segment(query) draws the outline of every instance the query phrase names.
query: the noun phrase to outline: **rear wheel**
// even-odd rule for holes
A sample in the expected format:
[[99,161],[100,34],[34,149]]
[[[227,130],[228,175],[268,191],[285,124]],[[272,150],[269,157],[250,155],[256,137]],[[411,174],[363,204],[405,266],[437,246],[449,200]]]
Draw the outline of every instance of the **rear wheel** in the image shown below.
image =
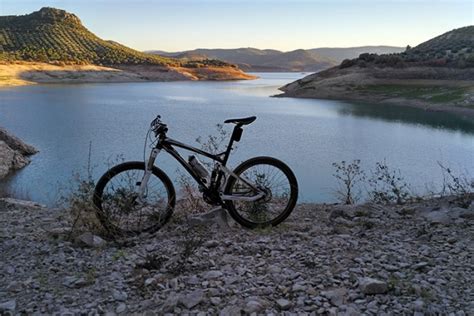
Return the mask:
[[133,161],[120,164],[110,169],[101,177],[96,186],[93,200],[97,210],[97,216],[101,223],[108,232],[114,235],[120,234],[131,235],[137,234],[143,232],[153,232],[157,230],[169,220],[172,214],[175,204],[175,193],[173,185],[167,175],[161,170],[154,167],[142,197],[140,197],[139,190],[145,171],[145,164],[142,162],[137,162]]
[[281,161],[271,157],[257,157],[248,160],[239,165],[234,171],[235,174],[254,186],[258,188],[258,193],[250,186],[240,179],[233,177],[229,179],[224,192],[225,195],[231,195],[235,197],[251,197],[256,196],[260,191],[264,193],[262,197],[255,201],[233,200],[227,200],[225,204],[231,216],[240,224],[248,228],[252,228],[278,225],[288,217],[293,210],[296,204],[298,195],[298,184],[295,176],[289,167]]

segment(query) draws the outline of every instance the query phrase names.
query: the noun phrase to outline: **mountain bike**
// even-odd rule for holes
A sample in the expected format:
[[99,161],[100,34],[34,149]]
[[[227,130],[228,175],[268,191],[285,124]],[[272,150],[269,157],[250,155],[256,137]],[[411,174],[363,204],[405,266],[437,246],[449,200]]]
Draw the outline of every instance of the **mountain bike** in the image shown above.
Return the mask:
[[[144,232],[154,232],[164,225],[171,217],[176,203],[176,194],[171,180],[163,171],[154,164],[159,153],[165,151],[178,161],[196,182],[205,202],[211,205],[220,206],[228,211],[234,220],[245,227],[252,228],[278,225],[288,217],[296,205],[298,194],[297,180],[291,169],[283,162],[274,158],[264,156],[252,158],[243,162],[232,171],[226,166],[235,142],[240,142],[243,131],[243,126],[248,125],[256,120],[255,116],[243,118],[229,119],[224,122],[235,124],[226,150],[221,153],[213,154],[167,137],[168,128],[159,115],[151,122],[147,137],[153,133],[155,138],[148,160],[124,162],[109,169],[99,180],[96,186],[93,199],[97,212],[97,216],[104,228],[110,233],[137,234]],[[214,165],[211,172],[192,154],[187,161],[177,152],[176,147],[210,158]]]

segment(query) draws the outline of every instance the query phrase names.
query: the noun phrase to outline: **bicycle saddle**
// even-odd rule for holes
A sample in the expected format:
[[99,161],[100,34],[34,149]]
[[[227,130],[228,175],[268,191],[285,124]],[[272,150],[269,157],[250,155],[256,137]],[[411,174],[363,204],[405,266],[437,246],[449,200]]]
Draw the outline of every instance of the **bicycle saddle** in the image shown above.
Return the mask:
[[223,122],[226,123],[233,123],[243,125],[247,125],[251,123],[256,120],[257,117],[256,116],[252,116],[250,117],[242,118],[228,119]]

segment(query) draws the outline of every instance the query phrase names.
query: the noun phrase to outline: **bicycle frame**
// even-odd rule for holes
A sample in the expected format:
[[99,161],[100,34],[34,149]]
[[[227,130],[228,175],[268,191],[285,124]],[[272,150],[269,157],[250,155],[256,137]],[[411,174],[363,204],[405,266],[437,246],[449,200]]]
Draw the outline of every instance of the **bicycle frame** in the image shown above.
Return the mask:
[[[240,180],[258,193],[257,195],[250,196],[225,195],[221,192],[219,192],[220,199],[224,201],[227,200],[254,201],[264,197],[265,193],[257,188],[256,185],[245,179],[237,175],[226,167],[226,164],[232,150],[233,142],[240,139],[241,130],[240,126],[236,126],[230,140],[226,151],[218,154],[212,154],[197,148],[167,137],[163,135],[159,137],[156,146],[154,147],[146,164],[146,170],[140,185],[139,193],[141,197],[145,191],[148,181],[152,173],[152,169],[157,156],[162,149],[168,153],[180,163],[199,185],[199,187],[203,189],[203,192],[209,192],[217,188],[212,188],[212,183],[206,184],[200,176],[195,172],[191,166],[177,151],[174,147],[175,146],[206,157],[216,162],[218,170],[217,178],[215,182],[219,184],[222,179],[222,172]],[[230,178],[231,177],[227,177],[223,187],[225,187]]]

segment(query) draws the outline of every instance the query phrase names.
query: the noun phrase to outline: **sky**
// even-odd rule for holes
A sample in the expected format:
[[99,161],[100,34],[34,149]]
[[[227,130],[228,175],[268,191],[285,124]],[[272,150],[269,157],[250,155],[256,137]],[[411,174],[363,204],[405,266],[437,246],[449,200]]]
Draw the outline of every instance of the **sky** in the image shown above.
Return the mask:
[[179,51],[200,48],[226,48],[253,47],[263,49],[268,48],[286,51],[322,47],[345,47],[371,45],[413,46],[455,28],[474,24],[474,0],[285,0],[135,0],[0,0],[0,15],[21,15],[30,13],[46,6],[64,9],[77,15],[86,27],[101,38],[115,41],[139,50],[152,50]]

